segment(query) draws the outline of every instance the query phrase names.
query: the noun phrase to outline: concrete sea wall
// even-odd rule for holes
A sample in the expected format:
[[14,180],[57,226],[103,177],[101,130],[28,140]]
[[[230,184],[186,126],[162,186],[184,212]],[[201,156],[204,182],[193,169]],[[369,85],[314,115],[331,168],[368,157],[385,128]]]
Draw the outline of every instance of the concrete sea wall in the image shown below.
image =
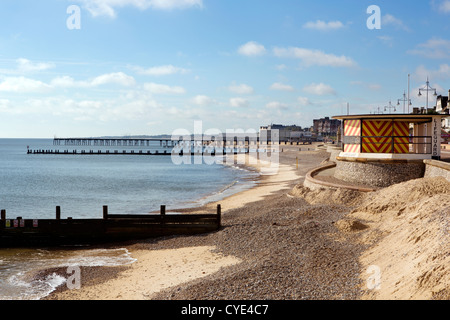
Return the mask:
[[421,160],[401,160],[379,159],[348,158],[336,157],[336,170],[334,176],[339,179],[349,182],[360,183],[376,187],[387,187],[393,184],[400,183],[406,181],[423,177],[425,172],[425,163]]
[[442,162],[444,161],[428,160],[424,160],[426,167],[424,176],[427,177],[432,177],[441,176],[445,178],[449,181],[450,181],[450,163]]

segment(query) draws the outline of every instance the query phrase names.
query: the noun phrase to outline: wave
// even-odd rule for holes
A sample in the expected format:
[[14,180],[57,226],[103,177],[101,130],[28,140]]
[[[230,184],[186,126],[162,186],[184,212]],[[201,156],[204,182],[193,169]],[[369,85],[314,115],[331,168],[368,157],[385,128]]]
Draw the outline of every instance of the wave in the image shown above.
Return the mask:
[[[19,250],[12,255],[10,254],[1,261],[9,267],[0,269],[0,300],[38,300],[47,296],[60,286],[64,284],[67,280],[63,275],[55,273],[49,274],[45,278],[35,277],[36,272],[51,268],[72,267],[120,266],[133,263],[137,260],[132,258],[129,251],[125,248],[117,249],[85,249],[73,251],[67,251],[63,249],[54,251],[48,251],[40,249],[32,250]],[[68,270],[67,279],[73,273]]]

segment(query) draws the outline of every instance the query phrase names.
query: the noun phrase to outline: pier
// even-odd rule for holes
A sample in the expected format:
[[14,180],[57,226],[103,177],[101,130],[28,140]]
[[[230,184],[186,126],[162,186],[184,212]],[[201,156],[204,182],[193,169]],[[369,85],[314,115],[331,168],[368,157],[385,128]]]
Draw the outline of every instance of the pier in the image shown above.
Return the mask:
[[67,146],[101,146],[134,147],[141,147],[150,146],[152,142],[159,142],[161,147],[167,146],[166,147],[170,146],[174,147],[180,140],[173,140],[169,138],[54,138],[53,145],[58,146],[62,145]]
[[36,149],[29,147],[27,149],[27,154],[46,154],[69,155],[154,155],[159,156],[191,154],[191,155],[204,154],[208,155],[249,153],[251,149],[257,151],[261,149],[265,151],[271,146],[280,145],[284,144],[289,145],[311,144],[310,139],[302,140],[280,142],[254,136],[236,136],[226,137],[224,134],[217,137],[206,137],[202,136],[199,138],[192,136],[185,137],[181,136],[177,139],[173,138],[53,138],[53,144],[54,148]]
[[27,152],[29,154],[51,154],[74,155],[171,155],[171,152],[167,152],[167,149],[161,152],[157,150],[156,151],[146,150],[137,150],[139,151],[131,150],[84,150],[80,150],[74,149],[70,150],[68,149],[64,150],[54,149],[56,150],[50,149],[35,149],[37,150],[28,149]]
[[61,218],[61,208],[57,205],[55,219],[24,219],[20,216],[13,219],[7,218],[5,209],[1,210],[0,229],[0,247],[25,247],[91,244],[120,241],[136,240],[163,236],[200,234],[218,230],[221,226],[221,207],[219,203],[216,214],[167,214],[165,205],[161,206],[159,214],[109,214],[107,206],[103,206],[103,217],[98,219],[73,219],[69,217],[65,219]]

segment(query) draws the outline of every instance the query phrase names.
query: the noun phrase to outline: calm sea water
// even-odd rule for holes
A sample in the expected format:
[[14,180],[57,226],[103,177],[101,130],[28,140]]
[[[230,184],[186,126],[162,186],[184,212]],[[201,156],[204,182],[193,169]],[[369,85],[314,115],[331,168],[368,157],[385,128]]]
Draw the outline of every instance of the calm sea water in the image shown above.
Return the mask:
[[[199,205],[209,201],[214,201],[234,193],[253,186],[256,173],[220,163],[211,164],[174,164],[170,156],[124,155],[75,155],[27,154],[27,147],[33,150],[70,149],[63,146],[54,147],[51,139],[0,139],[0,209],[6,209],[7,218],[22,217],[26,219],[55,218],[55,206],[61,206],[61,218],[102,218],[102,205],[107,205],[110,213],[146,213],[159,210],[161,204],[167,205],[167,209]],[[75,265],[118,265],[134,262],[125,250],[80,250],[67,252],[63,250],[29,249],[0,249],[0,299],[38,299],[52,291],[54,287],[65,280],[55,276],[45,281],[31,282],[26,278],[30,270],[44,266]],[[158,143],[152,150],[160,148]]]

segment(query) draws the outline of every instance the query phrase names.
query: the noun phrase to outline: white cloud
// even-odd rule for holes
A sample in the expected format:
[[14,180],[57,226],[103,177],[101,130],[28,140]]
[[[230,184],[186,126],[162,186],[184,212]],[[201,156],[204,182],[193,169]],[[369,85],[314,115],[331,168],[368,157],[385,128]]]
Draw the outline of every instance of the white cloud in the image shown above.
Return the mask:
[[40,92],[47,91],[51,90],[51,86],[43,82],[21,76],[22,77],[8,77],[4,78],[2,82],[0,82],[0,91],[7,92],[23,93],[32,92]]
[[447,1],[443,1],[439,7],[439,9],[445,13],[450,13],[450,0],[445,0]]
[[119,72],[115,73],[111,73],[102,75],[97,77],[93,79],[91,83],[95,86],[107,84],[116,84],[124,86],[131,86],[135,84],[136,83],[133,77],[127,75],[122,72]]
[[228,90],[234,93],[239,94],[251,94],[255,91],[254,90],[251,86],[244,84],[237,85],[233,83],[233,84],[228,87]]
[[15,75],[21,75],[25,74],[34,73],[47,70],[55,67],[56,66],[52,63],[48,62],[34,62],[30,60],[24,58],[20,58],[15,60],[16,64],[16,67],[12,69],[0,69],[0,73],[4,74]]
[[206,106],[211,105],[216,103],[216,101],[210,97],[209,97],[205,95],[196,95],[192,100],[193,103],[200,106]]
[[312,105],[312,103],[308,98],[304,97],[298,97],[297,101],[300,107],[301,106],[305,106]]
[[295,47],[283,48],[275,47],[274,52],[275,56],[283,58],[283,57],[290,58],[296,58],[301,59],[303,63],[307,66],[311,66],[315,65],[320,66],[347,67],[352,67],[357,64],[350,58],[345,56],[337,56],[333,54],[328,54],[323,52],[319,50],[313,50],[302,48]]
[[306,86],[302,89],[306,92],[311,94],[323,96],[324,95],[336,95],[336,91],[330,86],[323,83],[318,84],[314,84],[313,82],[313,84]]
[[52,116],[60,116],[77,121],[100,121],[135,120],[151,119],[155,113],[166,114],[166,108],[144,95],[132,99],[124,95],[108,99],[82,99],[78,100],[75,98],[62,96],[39,98],[32,98],[21,101],[16,101],[8,107],[2,111],[2,103],[0,100],[0,112],[12,114],[23,114],[28,115],[35,114],[43,117]]
[[12,113],[11,102],[9,99],[0,99],[0,112],[5,113]]
[[230,104],[232,107],[236,107],[241,108],[248,107],[249,105],[249,101],[245,99],[240,97],[235,97],[237,98],[231,98],[230,100]]
[[182,94],[186,93],[186,91],[183,87],[177,86],[170,86],[162,84],[152,83],[145,83],[143,86],[145,90],[146,90],[151,93],[156,94]]
[[417,68],[415,72],[414,77],[416,80],[425,82],[427,78],[435,80],[446,80],[450,79],[450,65],[446,64],[441,64],[437,70],[429,70],[424,66],[422,65],[418,67]]
[[377,91],[375,90],[379,90],[383,87],[379,84],[368,84],[368,88],[371,90]]
[[292,86],[280,83],[273,83],[270,87],[271,90],[286,91],[295,91],[295,90]]
[[445,13],[443,14],[450,13],[450,0],[431,0],[431,2],[432,8],[440,13]]
[[266,50],[264,46],[256,42],[252,41],[251,41],[239,47],[238,52],[239,54],[247,56],[257,56],[262,55],[266,53]]
[[54,87],[73,88],[79,87],[82,88],[86,88],[109,84],[116,84],[124,86],[132,86],[136,84],[135,79],[131,76],[129,76],[122,72],[115,73],[111,73],[98,76],[90,80],[84,81],[77,81],[72,78],[68,76],[64,76],[58,77],[53,79],[50,84]]
[[54,64],[50,63],[45,63],[41,62],[35,63],[27,59],[23,58],[20,58],[16,60],[16,61],[18,65],[18,71],[20,72],[24,72],[24,73],[41,71],[49,69],[54,68]]
[[393,38],[390,36],[382,35],[384,36],[377,36],[377,38],[387,45],[391,47],[393,46]]
[[287,69],[287,66],[284,64],[279,64],[281,65],[277,65],[275,66],[276,70],[282,71]]
[[288,106],[285,104],[277,101],[273,101],[266,104],[266,108],[271,109],[280,110],[284,110],[288,109]]
[[390,14],[385,14],[381,19],[381,21],[382,27],[386,25],[390,25],[395,27],[399,29],[402,29],[408,31],[409,29],[403,22],[403,21],[397,18]]
[[333,30],[339,29],[344,27],[343,23],[339,21],[334,21],[326,22],[319,20],[318,20],[314,22],[307,22],[303,27],[307,29],[311,29],[324,31]]
[[53,79],[52,80],[50,84],[54,87],[60,87],[64,88],[75,87],[80,87],[87,86],[87,82],[75,81],[72,77],[68,76],[61,76]]
[[32,79],[21,76],[19,77],[6,77],[0,84],[0,91],[15,92],[47,92],[55,88],[90,88],[100,86],[102,85],[115,84],[123,86],[134,86],[136,83],[134,78],[121,72],[104,74],[87,81],[77,81],[68,76],[63,76],[57,77],[51,80],[50,83],[45,83],[39,80]]
[[203,0],[76,0],[82,3],[84,7],[90,12],[92,16],[108,16],[114,18],[116,15],[116,9],[129,6],[142,10],[152,9],[163,10],[184,9],[192,7],[203,7]]
[[410,54],[420,55],[427,58],[438,59],[446,59],[450,58],[450,40],[443,39],[434,37],[426,42],[421,44],[417,45],[416,49],[410,50],[407,52]]
[[160,76],[176,74],[183,74],[189,72],[189,70],[171,65],[163,65],[161,66],[157,66],[145,69],[141,67],[133,67],[134,70],[140,74],[147,75],[156,76]]
[[[202,7],[203,5],[203,1],[201,0],[148,0],[147,2],[151,8],[158,9],[168,10],[177,9],[181,9],[198,6],[196,7]],[[143,2],[145,1],[141,1],[139,2]]]

